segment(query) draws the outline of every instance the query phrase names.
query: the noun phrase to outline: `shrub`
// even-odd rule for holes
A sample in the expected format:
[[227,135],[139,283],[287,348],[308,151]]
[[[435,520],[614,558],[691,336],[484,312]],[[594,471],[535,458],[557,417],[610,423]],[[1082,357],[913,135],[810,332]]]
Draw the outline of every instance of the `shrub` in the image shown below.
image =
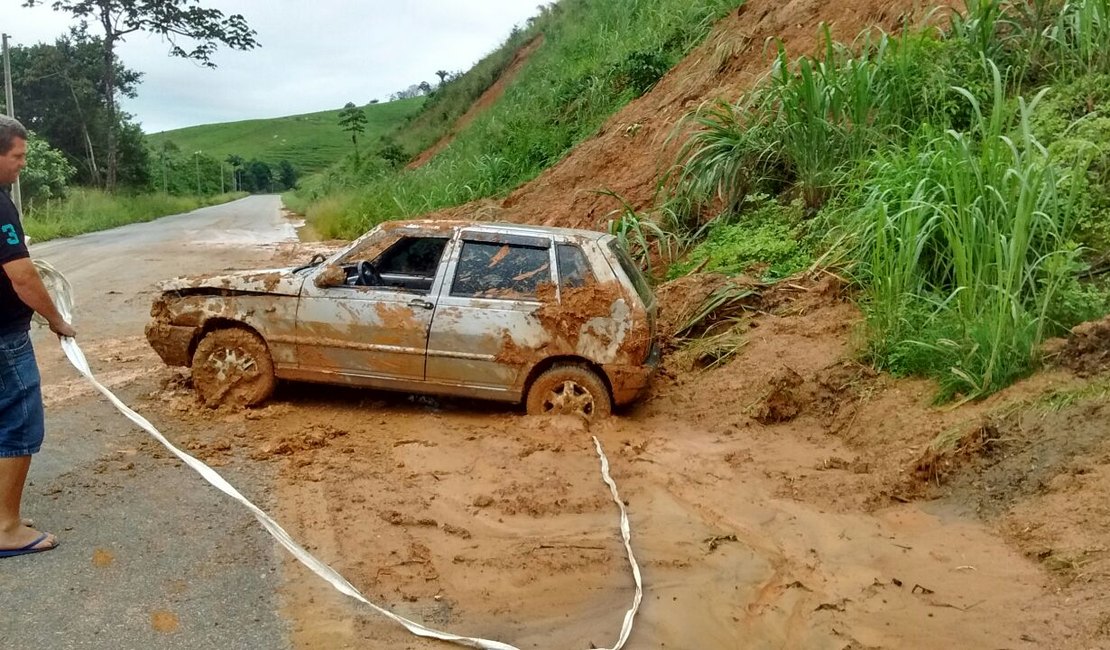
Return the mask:
[[635,97],[641,96],[653,87],[656,83],[671,67],[671,62],[659,49],[649,51],[635,51],[628,54],[614,69],[613,78],[615,89],[619,94],[630,89]]
[[69,182],[76,173],[76,169],[66,159],[63,153],[50,147],[48,143],[31,133],[27,143],[26,166],[20,175],[22,197],[29,203],[55,198],[64,198],[67,192]]

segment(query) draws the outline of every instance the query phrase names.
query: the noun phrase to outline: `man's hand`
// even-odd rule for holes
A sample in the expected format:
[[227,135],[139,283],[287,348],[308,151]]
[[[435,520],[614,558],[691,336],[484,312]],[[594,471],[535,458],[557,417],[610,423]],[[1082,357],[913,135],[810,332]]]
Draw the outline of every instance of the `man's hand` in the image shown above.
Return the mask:
[[70,323],[64,320],[60,320],[56,322],[49,322],[49,329],[60,337],[76,337],[77,333]]

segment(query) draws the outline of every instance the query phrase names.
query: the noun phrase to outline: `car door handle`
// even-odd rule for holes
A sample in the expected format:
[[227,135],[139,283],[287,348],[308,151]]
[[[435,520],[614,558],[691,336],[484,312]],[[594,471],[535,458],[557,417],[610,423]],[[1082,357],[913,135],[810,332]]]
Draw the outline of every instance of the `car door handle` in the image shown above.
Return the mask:
[[422,308],[428,310],[434,309],[434,303],[420,299],[413,299],[407,304],[411,307],[416,308]]

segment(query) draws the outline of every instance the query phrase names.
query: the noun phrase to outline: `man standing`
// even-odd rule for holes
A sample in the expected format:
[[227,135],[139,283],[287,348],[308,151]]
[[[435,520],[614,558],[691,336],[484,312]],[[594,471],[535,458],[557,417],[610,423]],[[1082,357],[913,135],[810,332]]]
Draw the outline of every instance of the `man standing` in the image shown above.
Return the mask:
[[18,121],[0,115],[0,191],[0,558],[53,549],[58,544],[53,535],[36,530],[20,517],[20,505],[32,455],[40,450],[44,434],[44,418],[39,374],[29,334],[32,313],[37,311],[48,321],[51,331],[61,336],[75,336],[76,332],[57,310],[30,258],[18,213],[7,189],[18,177],[26,162],[27,131]]

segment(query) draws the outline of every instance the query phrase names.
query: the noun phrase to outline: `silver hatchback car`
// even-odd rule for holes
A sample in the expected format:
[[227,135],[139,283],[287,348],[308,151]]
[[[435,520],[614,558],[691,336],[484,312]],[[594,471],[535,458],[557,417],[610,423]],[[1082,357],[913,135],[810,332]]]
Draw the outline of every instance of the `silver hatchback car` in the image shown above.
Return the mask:
[[399,221],[383,223],[328,259],[320,255],[302,267],[173,280],[162,283],[146,331],[148,341],[167,365],[192,366],[193,384],[201,399],[213,407],[221,404],[256,405],[270,397],[277,379],[346,384],[417,393],[473,397],[526,404],[528,413],[576,414],[589,418],[608,416],[612,407],[633,401],[646,387],[660,357],[655,335],[656,304],[648,283],[615,237],[599,232],[533,226],[447,221]]

